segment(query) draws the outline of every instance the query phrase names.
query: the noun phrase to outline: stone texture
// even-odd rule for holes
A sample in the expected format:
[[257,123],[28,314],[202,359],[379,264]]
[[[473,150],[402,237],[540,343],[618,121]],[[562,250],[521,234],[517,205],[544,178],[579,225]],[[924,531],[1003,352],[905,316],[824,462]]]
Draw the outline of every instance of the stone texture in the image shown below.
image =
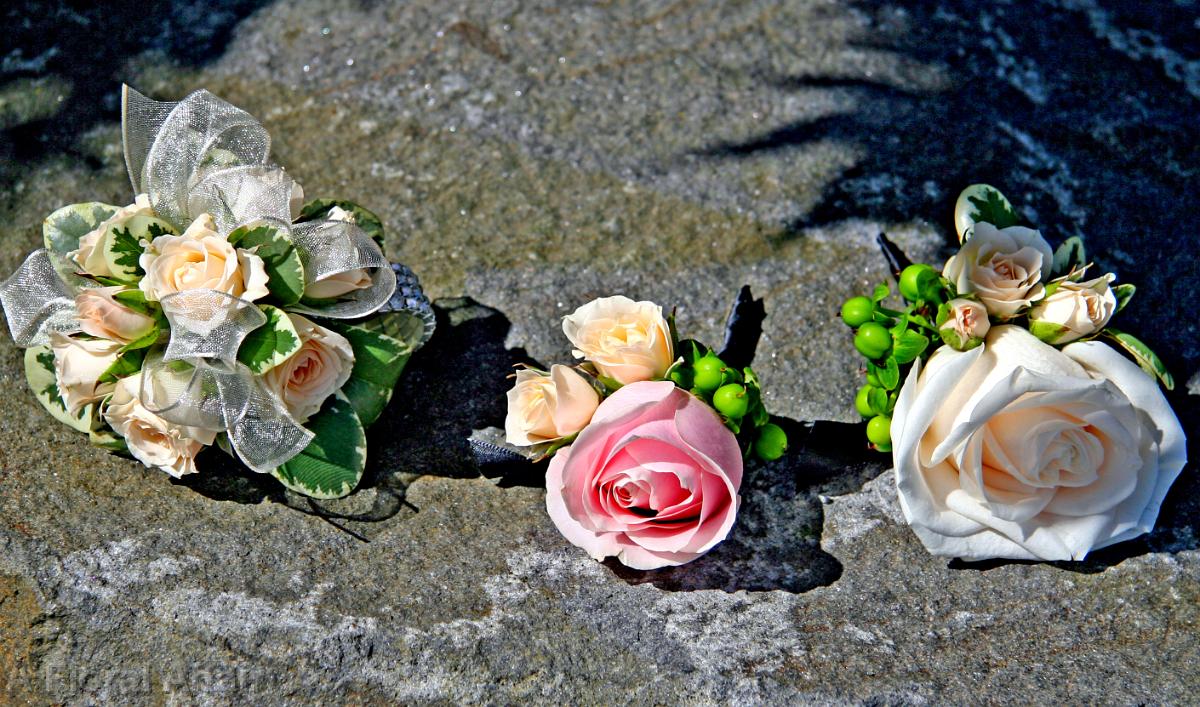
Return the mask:
[[[928,556],[899,518],[886,459],[866,453],[849,402],[859,366],[835,313],[841,300],[887,276],[872,239],[885,231],[916,259],[942,258],[951,246],[950,213],[957,190],[975,180],[997,184],[1054,240],[1081,232],[1098,263],[1140,286],[1127,327],[1155,345],[1181,381],[1172,400],[1193,437],[1200,407],[1187,393],[1200,365],[1191,206],[1184,200],[1197,176],[1198,63],[1192,2],[1150,9],[1094,0],[965,4],[772,1],[377,3],[309,0],[271,3],[178,3],[134,16],[86,14],[84,24],[50,2],[42,21],[146,37],[147,51],[120,58],[53,37],[33,14],[0,56],[0,271],[10,272],[39,240],[39,222],[54,207],[77,200],[129,201],[111,92],[118,77],[163,98],[204,86],[259,116],[275,136],[274,153],[314,196],[341,195],[373,207],[389,226],[388,248],[419,273],[439,307],[440,333],[414,360],[387,417],[369,432],[372,458],[363,488],[348,499],[314,504],[212,456],[201,477],[182,483],[94,449],[47,417],[24,387],[19,350],[0,343],[0,380],[12,389],[0,422],[0,694],[16,703],[356,704],[398,701],[725,703],[1187,702],[1197,693],[1200,483],[1190,467],[1173,489],[1155,534],[1073,564],[951,563]],[[568,357],[556,320],[589,298],[619,290],[677,307],[682,331],[715,342],[732,295],[750,283],[769,309],[756,364],[796,442],[786,459],[750,470],[735,534],[708,556],[686,567],[644,574],[592,561],[562,540],[546,517],[538,469],[519,465],[480,475],[465,440],[502,422],[504,377],[513,362]]]

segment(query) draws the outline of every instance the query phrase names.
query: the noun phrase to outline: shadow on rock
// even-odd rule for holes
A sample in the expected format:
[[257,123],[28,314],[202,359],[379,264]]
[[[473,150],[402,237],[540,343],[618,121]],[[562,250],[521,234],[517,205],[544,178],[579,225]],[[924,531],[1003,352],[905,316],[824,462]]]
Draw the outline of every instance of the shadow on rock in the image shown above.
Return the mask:
[[51,152],[73,152],[77,137],[99,122],[115,120],[119,115],[120,82],[128,78],[129,60],[144,52],[159,52],[176,64],[200,66],[221,55],[237,23],[264,4],[266,0],[177,0],[160,3],[132,2],[128,0],[101,3],[71,2],[60,0],[32,0],[11,4],[0,12],[5,30],[0,37],[0,163],[32,162]]

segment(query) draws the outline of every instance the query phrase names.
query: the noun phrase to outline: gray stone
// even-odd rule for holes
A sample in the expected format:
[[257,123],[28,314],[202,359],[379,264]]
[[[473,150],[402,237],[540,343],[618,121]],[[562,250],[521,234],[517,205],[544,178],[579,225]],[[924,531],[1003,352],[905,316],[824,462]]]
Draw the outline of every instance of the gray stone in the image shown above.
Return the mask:
[[[1195,625],[1200,620],[1199,483],[1190,466],[1176,484],[1154,534],[1075,563],[959,563],[931,557],[902,522],[886,458],[866,452],[850,401],[861,375],[837,306],[888,276],[873,239],[884,231],[916,259],[939,261],[954,246],[949,217],[957,190],[975,180],[997,184],[1052,241],[1080,232],[1098,263],[1140,287],[1122,326],[1159,350],[1181,384],[1171,399],[1190,432],[1200,415],[1193,389],[1200,356],[1190,195],[1197,175],[1195,12],[1190,3],[1137,6],[1088,0],[961,4],[922,1],[890,6],[848,1],[357,3],[308,0],[267,4],[221,2],[200,22],[185,2],[138,17],[88,17],[94,33],[153,27],[147,51],[121,60],[81,47],[77,77],[66,38],[1,48],[0,272],[10,272],[39,241],[42,217],[75,200],[129,201],[111,89],[91,85],[116,73],[147,94],[172,99],[202,85],[260,117],[274,135],[273,153],[313,196],[343,196],[373,208],[387,224],[389,252],[415,269],[438,306],[439,334],[413,361],[387,414],[369,433],[371,459],[362,489],[345,500],[312,503],[213,454],[186,483],[102,452],[48,418],[25,388],[19,349],[0,343],[0,379],[10,390],[0,427],[0,701],[36,704],[355,704],[391,702],[734,703],[1189,702],[1199,690]],[[538,466],[476,467],[467,438],[495,439],[511,364],[568,358],[558,319],[592,297],[619,292],[677,308],[681,331],[716,344],[730,300],[747,283],[769,310],[755,362],[794,441],[785,459],[749,469],[733,536],[704,558],[680,568],[646,573],[594,562],[561,538],[546,515]],[[54,108],[46,91],[73,85],[69,106]],[[76,22],[55,6],[43,22]]]

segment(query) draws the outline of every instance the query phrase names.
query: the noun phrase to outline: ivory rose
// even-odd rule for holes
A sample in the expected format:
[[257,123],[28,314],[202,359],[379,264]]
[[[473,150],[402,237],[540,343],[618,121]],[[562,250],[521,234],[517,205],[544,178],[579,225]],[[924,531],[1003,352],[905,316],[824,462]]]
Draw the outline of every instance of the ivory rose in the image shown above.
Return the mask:
[[950,258],[945,265],[943,275],[954,284],[959,294],[975,293],[991,314],[999,318],[1010,318],[1044,296],[1045,289],[1042,283],[1050,275],[1053,262],[1053,251],[1038,231],[1017,226],[1000,229],[986,222],[978,222],[958,253]]
[[966,299],[956,298],[947,302],[947,318],[939,327],[939,333],[943,341],[954,348],[961,351],[977,346],[988,332],[991,326],[986,308],[978,302]]
[[[369,272],[363,268],[357,268],[346,271],[332,274],[307,284],[305,288],[305,296],[311,298],[334,298],[346,295],[357,290],[366,289],[372,286],[373,282]],[[355,223],[355,218],[353,214],[335,205],[327,214],[327,220]]]
[[933,554],[975,560],[996,558],[1079,561],[1089,552],[1151,531],[1165,495],[1186,462],[1184,431],[1153,379],[1111,348],[1096,341],[1070,344],[1060,351],[1036,339],[1024,329],[1007,325],[992,328],[983,346],[962,353],[942,346],[923,367],[914,364],[899,395],[891,426],[897,483],[904,517]]
[[1116,311],[1117,300],[1109,284],[1115,279],[1111,273],[1086,282],[1062,281],[1050,295],[1033,307],[1029,313],[1030,331],[1047,343],[1064,344],[1099,331],[1106,325]]
[[116,286],[81,290],[75,299],[77,316],[82,330],[90,335],[122,343],[129,343],[149,333],[155,326],[154,318],[133,310],[117,301],[113,296],[126,288]]
[[142,380],[142,372],[122,379],[116,385],[112,397],[104,409],[103,416],[113,430],[123,437],[131,454],[147,466],[159,469],[177,478],[196,472],[195,457],[206,445],[210,445],[216,440],[214,431],[180,425],[167,421],[147,409],[139,398]]
[[125,226],[136,217],[154,218],[155,214],[150,204],[148,194],[139,194],[133,204],[120,208],[110,217],[80,238],[77,249],[68,253],[66,257],[80,267],[83,271],[96,276],[106,277],[114,275],[104,255],[104,240],[114,227],[120,228]]
[[354,362],[354,354],[348,339],[297,314],[288,314],[302,344],[298,350],[278,365],[263,374],[262,379],[267,388],[276,394],[296,421],[303,422],[319,411],[327,398],[342,387],[350,377]]
[[76,338],[55,332],[50,334],[50,344],[55,360],[56,383],[65,406],[70,413],[76,414],[86,405],[100,400],[111,392],[114,386],[112,382],[101,384],[97,379],[115,362],[122,343],[103,339],[90,339]]
[[673,343],[669,325],[663,315],[661,306],[648,301],[636,302],[624,296],[613,296],[594,300],[579,308],[563,320],[563,331],[574,347],[573,354],[576,358],[585,358],[593,363],[600,374],[623,384],[662,378],[674,361]]
[[139,285],[148,300],[157,301],[172,293],[197,289],[217,290],[252,302],[267,295],[268,276],[261,258],[248,250],[235,248],[225,237],[218,234],[212,216],[201,213],[181,236],[165,235],[155,238],[148,251],[140,255],[140,265],[146,273]]
[[574,443],[555,454],[547,472],[547,507],[551,518],[565,538],[598,560],[611,556],[634,569],[651,569],[686,563],[702,555],[727,537],[735,519],[740,500],[738,492],[742,479],[742,456],[737,440],[708,405],[667,381],[654,381],[627,384],[602,402]]
[[507,442],[516,446],[530,446],[561,439],[577,433],[587,425],[600,402],[599,394],[589,381],[570,366],[554,364],[547,375],[527,368],[517,372],[515,386],[507,393],[508,409],[505,424]]

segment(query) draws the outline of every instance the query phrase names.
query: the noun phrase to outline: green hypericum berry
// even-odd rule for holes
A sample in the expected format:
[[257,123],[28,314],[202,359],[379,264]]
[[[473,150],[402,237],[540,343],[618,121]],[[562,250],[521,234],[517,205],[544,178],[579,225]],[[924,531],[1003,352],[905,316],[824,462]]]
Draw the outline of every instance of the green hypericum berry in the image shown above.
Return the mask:
[[691,388],[694,384],[693,379],[693,374],[690,369],[680,366],[671,372],[669,379],[679,387],[686,390]]
[[911,302],[928,299],[936,294],[939,277],[932,267],[926,264],[913,264],[905,268],[900,277],[899,284],[900,294],[907,300]]
[[788,447],[787,435],[782,428],[775,424],[769,423],[761,427],[753,446],[754,451],[759,458],[765,461],[773,461],[783,456]]
[[872,385],[868,384],[861,387],[856,395],[855,402],[855,406],[860,415],[867,419],[875,415],[869,404],[869,394],[877,387]]
[[859,296],[848,299],[843,305],[841,312],[841,317],[846,324],[852,327],[858,327],[867,322],[872,321],[875,307],[873,300],[863,296]]
[[730,383],[719,388],[713,395],[713,405],[722,415],[732,420],[739,420],[747,413],[749,406],[749,398],[745,387],[735,383]]
[[873,322],[868,322],[859,327],[856,333],[854,342],[857,349],[862,355],[869,359],[879,359],[886,355],[892,346],[892,334],[880,324]]
[[873,418],[868,422],[866,433],[868,440],[873,444],[881,448],[887,446],[890,450],[891,440],[890,429],[891,421],[890,417],[880,415]]
[[714,391],[721,386],[724,380],[725,363],[714,354],[710,353],[697,360],[693,367],[693,386],[707,393]]

